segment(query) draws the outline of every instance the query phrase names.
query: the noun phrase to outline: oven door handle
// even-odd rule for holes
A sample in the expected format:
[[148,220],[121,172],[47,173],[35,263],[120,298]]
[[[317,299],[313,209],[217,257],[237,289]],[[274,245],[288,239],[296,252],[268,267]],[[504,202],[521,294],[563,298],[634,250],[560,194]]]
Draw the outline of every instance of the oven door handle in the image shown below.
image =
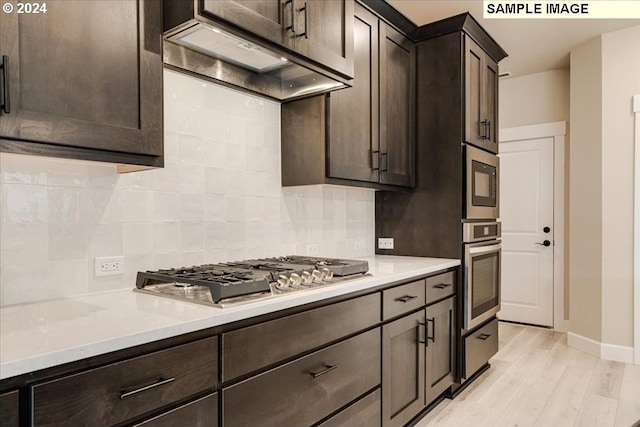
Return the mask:
[[485,246],[475,247],[469,248],[469,254],[477,254],[486,253],[498,250],[502,249],[501,248],[501,244],[499,243],[500,244],[496,244]]

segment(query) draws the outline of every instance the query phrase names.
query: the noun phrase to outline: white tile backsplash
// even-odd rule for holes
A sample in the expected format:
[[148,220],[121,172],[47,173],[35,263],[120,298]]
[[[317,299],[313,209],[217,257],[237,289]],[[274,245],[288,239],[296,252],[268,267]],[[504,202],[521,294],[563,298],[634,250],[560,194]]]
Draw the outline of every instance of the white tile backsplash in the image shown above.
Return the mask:
[[[374,194],[372,190],[330,186],[280,187],[280,104],[165,69],[165,168],[119,175],[113,165],[5,154],[0,154],[1,215],[0,254],[0,306],[135,286],[136,271],[297,253],[306,254],[311,245],[316,245],[320,256],[354,257],[372,255],[374,251]],[[125,274],[103,277],[94,277],[94,256],[125,255]]]

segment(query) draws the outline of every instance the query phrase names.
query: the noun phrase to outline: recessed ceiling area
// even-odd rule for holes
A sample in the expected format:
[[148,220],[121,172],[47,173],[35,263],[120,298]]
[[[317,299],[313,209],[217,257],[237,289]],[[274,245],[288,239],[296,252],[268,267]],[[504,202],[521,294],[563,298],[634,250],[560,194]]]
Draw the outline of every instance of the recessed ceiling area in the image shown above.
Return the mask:
[[569,52],[586,41],[601,34],[639,25],[640,20],[636,19],[483,19],[483,1],[477,0],[468,1],[456,0],[386,0],[394,7],[417,25],[423,25],[468,11],[505,50],[510,55],[500,62],[500,72],[511,71],[512,77],[556,69],[569,68]]

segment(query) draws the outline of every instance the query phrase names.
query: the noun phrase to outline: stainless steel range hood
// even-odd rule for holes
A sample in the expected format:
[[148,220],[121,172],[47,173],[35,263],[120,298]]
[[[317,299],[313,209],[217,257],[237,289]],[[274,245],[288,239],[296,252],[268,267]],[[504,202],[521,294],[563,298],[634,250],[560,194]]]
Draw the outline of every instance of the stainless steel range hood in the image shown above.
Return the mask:
[[350,80],[330,72],[291,52],[245,34],[239,29],[211,19],[198,13],[198,0],[165,0],[164,22],[165,27],[163,52],[165,67],[193,74],[203,78],[279,100],[286,100],[300,98],[349,86]]

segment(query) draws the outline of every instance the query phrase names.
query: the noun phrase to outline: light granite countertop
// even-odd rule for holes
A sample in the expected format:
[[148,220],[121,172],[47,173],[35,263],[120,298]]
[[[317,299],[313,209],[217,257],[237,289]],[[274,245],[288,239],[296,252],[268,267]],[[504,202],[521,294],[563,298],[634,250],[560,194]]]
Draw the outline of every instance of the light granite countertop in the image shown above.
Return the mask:
[[369,263],[369,275],[343,282],[222,309],[124,290],[120,290],[42,302],[0,307],[0,380],[74,361],[245,319],[390,283],[435,272],[460,265],[460,261],[453,259],[390,256],[378,255],[366,259]]

